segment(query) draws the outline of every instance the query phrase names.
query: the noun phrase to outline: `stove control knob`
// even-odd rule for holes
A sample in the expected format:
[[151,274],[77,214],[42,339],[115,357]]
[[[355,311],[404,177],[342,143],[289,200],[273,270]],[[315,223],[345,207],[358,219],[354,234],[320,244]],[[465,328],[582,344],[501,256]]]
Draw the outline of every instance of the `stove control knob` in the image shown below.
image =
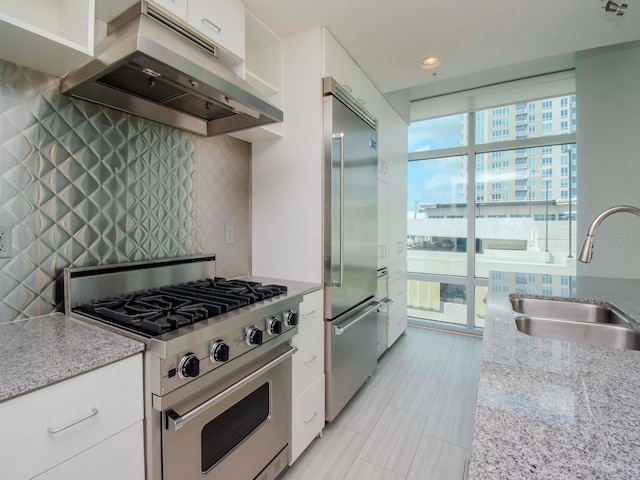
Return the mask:
[[289,310],[284,313],[285,325],[289,327],[290,327],[298,325],[298,313],[294,311],[290,310]]
[[188,353],[182,357],[179,363],[178,370],[179,376],[182,378],[197,377],[199,373],[199,360],[197,356],[193,353]]
[[270,317],[267,321],[267,333],[270,335],[277,335],[281,333],[282,333],[282,321],[279,319],[275,317]]
[[252,346],[261,345],[263,342],[263,332],[255,326],[252,326],[246,329],[246,340],[248,345]]
[[229,360],[229,356],[230,350],[229,346],[222,340],[218,340],[211,346],[210,353],[210,358],[212,362],[225,362]]

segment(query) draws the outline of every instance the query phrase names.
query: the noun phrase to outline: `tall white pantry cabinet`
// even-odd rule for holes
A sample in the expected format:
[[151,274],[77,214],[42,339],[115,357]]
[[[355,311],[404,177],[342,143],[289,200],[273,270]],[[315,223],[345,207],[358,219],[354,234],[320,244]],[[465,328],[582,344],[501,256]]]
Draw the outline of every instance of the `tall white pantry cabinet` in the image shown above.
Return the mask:
[[[322,77],[332,76],[379,120],[379,184],[381,188],[379,211],[379,223],[384,235],[380,235],[378,267],[387,266],[390,271],[390,294],[393,288],[395,304],[389,310],[387,346],[391,345],[406,328],[406,232],[407,126],[326,28],[316,27],[283,41],[283,69],[282,104],[285,118],[282,129],[283,137],[275,140],[255,141],[252,146],[252,274],[319,283],[323,281],[323,122]],[[318,388],[315,394],[324,396],[324,390]]]

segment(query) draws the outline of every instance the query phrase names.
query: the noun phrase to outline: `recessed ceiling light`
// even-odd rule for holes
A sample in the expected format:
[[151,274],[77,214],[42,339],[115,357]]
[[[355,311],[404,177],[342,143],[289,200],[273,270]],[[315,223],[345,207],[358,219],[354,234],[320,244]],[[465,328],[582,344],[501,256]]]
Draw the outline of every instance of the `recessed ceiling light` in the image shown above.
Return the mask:
[[424,68],[428,69],[429,68],[433,68],[441,64],[441,59],[437,57],[428,57],[421,61],[421,67]]

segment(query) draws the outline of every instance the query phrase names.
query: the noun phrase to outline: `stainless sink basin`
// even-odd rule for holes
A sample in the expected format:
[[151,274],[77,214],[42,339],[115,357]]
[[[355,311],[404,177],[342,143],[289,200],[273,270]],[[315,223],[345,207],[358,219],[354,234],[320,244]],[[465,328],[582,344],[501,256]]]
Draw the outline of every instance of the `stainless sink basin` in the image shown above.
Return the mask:
[[605,346],[622,349],[640,350],[640,332],[628,316],[611,306],[596,304],[531,298],[513,297],[511,302],[515,317],[516,325],[519,331],[532,336],[551,339],[568,341],[585,344]]
[[545,299],[532,298],[512,297],[511,302],[513,311],[524,315],[548,317],[556,318],[573,321],[603,324],[616,324],[630,326],[630,319],[626,315],[613,307],[606,305],[598,304]]

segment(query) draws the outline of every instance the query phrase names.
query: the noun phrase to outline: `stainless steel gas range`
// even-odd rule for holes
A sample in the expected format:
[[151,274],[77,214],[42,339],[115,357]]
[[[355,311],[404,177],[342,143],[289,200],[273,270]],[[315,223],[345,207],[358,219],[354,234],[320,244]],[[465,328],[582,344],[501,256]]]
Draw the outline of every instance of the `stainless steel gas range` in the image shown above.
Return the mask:
[[302,292],[284,285],[241,279],[229,280],[215,276],[215,254],[154,261],[65,269],[65,310],[68,315],[120,333],[145,343],[144,364],[145,406],[145,445],[147,480],[181,480],[217,478],[273,480],[287,467],[291,401],[291,357],[297,349],[289,342],[297,332],[299,304],[302,300]]

